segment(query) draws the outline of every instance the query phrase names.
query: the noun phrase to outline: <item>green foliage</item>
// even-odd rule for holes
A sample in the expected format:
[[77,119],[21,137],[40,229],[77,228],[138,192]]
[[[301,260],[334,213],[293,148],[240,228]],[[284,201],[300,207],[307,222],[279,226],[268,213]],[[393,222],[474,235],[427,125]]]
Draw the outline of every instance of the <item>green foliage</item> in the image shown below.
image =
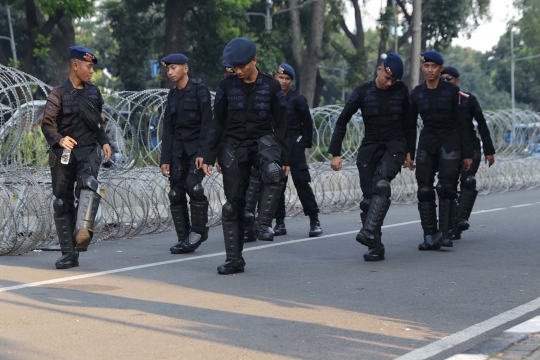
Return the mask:
[[50,44],[51,36],[46,37],[40,34],[38,34],[34,44],[36,44],[33,53],[34,56],[38,58],[44,58],[48,56],[50,48],[49,49]]
[[44,14],[50,16],[54,14],[57,10],[61,10],[65,16],[73,18],[79,18],[91,14],[94,6],[94,1],[90,0],[34,0]]

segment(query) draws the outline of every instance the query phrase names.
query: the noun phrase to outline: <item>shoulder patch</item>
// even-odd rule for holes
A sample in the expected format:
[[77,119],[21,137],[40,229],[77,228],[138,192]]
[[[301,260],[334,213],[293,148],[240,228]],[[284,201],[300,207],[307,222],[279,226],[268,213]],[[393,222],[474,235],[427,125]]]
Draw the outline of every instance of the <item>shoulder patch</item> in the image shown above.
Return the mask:
[[208,100],[208,93],[206,87],[199,87],[197,90],[197,96],[199,99],[201,103],[206,103]]
[[349,104],[358,100],[359,96],[359,95],[356,89],[352,91],[347,102],[347,104]]
[[214,103],[216,104],[223,98],[224,94],[223,88],[219,87],[216,89],[215,99]]

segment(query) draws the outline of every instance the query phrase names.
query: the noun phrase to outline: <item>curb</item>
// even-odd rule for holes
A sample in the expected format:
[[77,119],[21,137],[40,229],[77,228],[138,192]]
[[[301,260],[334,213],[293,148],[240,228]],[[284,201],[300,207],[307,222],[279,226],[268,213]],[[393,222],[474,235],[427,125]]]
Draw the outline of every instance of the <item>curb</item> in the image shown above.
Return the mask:
[[491,355],[503,352],[515,344],[527,338],[531,335],[536,333],[540,333],[540,315],[513,327],[488,340],[485,341],[461,354],[457,354],[445,360],[488,360]]

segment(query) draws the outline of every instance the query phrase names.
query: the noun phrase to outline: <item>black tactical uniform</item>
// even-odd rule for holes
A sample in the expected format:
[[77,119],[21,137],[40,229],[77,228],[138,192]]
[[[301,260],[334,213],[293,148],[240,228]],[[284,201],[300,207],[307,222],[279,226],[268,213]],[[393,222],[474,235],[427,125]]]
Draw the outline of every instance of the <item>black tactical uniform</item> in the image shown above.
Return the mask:
[[[305,148],[312,148],[313,122],[306,99],[301,94],[291,88],[286,95],[287,105],[288,131],[290,139],[291,157],[291,173],[296,190],[304,211],[305,215],[310,217],[310,236],[318,236],[322,234],[322,230],[318,218],[319,209],[312,189],[310,185],[311,179],[305,153]],[[286,214],[285,209],[285,193],[286,187],[284,186],[280,199],[276,213],[276,226],[274,230],[276,234],[285,235],[286,231],[284,220]],[[286,185],[287,179],[284,180]]]
[[340,156],[342,144],[348,124],[354,114],[360,109],[365,129],[365,133],[357,155],[357,166],[360,177],[360,183],[363,194],[363,199],[360,204],[361,216],[363,227],[357,236],[356,240],[368,247],[368,251],[364,256],[365,261],[375,261],[384,260],[385,252],[384,246],[381,242],[381,229],[383,221],[390,206],[391,188],[390,183],[402,169],[407,153],[414,151],[415,134],[412,129],[416,124],[409,119],[409,104],[408,89],[400,80],[386,90],[378,89],[375,79],[355,88],[337,121],[328,152],[335,156]]
[[476,120],[478,131],[482,140],[483,151],[485,156],[490,155],[494,155],[495,151],[488,126],[477,98],[473,95],[462,92],[459,92],[459,106],[462,111],[470,133],[472,137],[473,154],[471,167],[468,171],[464,169],[461,170],[460,179],[460,194],[458,200],[456,215],[456,228],[453,235],[453,239],[459,239],[461,231],[469,229],[468,220],[472,211],[478,192],[476,189],[476,182],[475,175],[480,165],[481,159],[481,144],[476,132],[473,121]]
[[[178,238],[178,243],[171,247],[170,251],[176,254],[194,252],[208,236],[208,211],[209,203],[201,183],[204,176],[204,171],[196,169],[195,158],[204,156],[206,141],[212,119],[210,94],[205,85],[195,83],[190,79],[183,89],[174,88],[168,93],[166,108],[163,123],[162,147],[160,165],[169,164],[171,169],[169,198],[171,212]],[[190,222],[186,194],[190,195],[191,225]]]
[[[101,114],[103,99],[98,87],[88,82],[84,84],[84,89],[74,89],[69,78],[65,83],[54,88],[48,96],[45,110],[40,121],[43,134],[51,147],[49,151],[49,165],[51,169],[53,194],[56,198],[53,203],[55,223],[63,256],[56,263],[56,268],[68,268],[78,266],[78,251],[86,251],[92,236],[92,231],[101,196],[96,192],[98,188],[98,172],[102,159],[100,145],[109,144],[109,140],[102,128],[94,132],[80,115],[79,102],[81,97],[90,101]],[[65,135],[77,140],[77,145],[72,149],[68,165],[60,164],[62,154],[64,149],[58,144]],[[75,198],[79,200],[75,208]],[[75,195],[73,190],[76,182]]]
[[[430,250],[437,249],[443,246],[452,247],[452,242],[449,238],[449,232],[453,215],[457,193],[457,184],[463,159],[472,157],[473,153],[470,133],[464,117],[459,108],[459,88],[452,84],[440,80],[436,89],[429,89],[425,82],[417,86],[410,94],[411,104],[411,119],[417,119],[419,113],[424,126],[420,134],[416,159],[416,177],[418,184],[418,205],[424,236],[424,242],[418,246],[420,250]],[[435,200],[435,193],[433,189],[434,177],[438,171],[438,180],[436,188],[439,199],[439,226],[437,229],[437,220]]]
[[[258,239],[273,240],[271,224],[283,185],[284,175],[281,166],[289,165],[289,148],[287,130],[286,100],[278,82],[274,78],[259,71],[255,83],[246,83],[234,74],[222,80],[216,91],[214,107],[214,118],[208,141],[204,164],[214,164],[216,155],[223,174],[224,191],[227,200],[222,209],[222,219],[227,261],[217,269],[220,274],[225,274],[243,271],[245,263],[242,254],[243,247],[242,240],[244,232],[244,211],[250,175],[252,167],[260,172],[263,185],[260,194],[258,215],[255,227]],[[248,61],[254,58],[254,52]]]

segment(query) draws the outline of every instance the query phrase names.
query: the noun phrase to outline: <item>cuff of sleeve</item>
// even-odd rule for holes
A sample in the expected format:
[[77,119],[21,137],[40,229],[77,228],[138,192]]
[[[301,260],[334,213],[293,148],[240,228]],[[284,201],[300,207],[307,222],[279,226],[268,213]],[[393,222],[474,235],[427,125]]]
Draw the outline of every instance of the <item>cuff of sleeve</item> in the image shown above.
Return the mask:
[[60,141],[63,137],[62,135],[58,134],[56,135],[54,135],[53,140],[50,144],[52,146],[56,144],[57,143],[58,145]]
[[214,165],[216,160],[216,156],[206,154],[203,159],[203,164],[212,165]]

